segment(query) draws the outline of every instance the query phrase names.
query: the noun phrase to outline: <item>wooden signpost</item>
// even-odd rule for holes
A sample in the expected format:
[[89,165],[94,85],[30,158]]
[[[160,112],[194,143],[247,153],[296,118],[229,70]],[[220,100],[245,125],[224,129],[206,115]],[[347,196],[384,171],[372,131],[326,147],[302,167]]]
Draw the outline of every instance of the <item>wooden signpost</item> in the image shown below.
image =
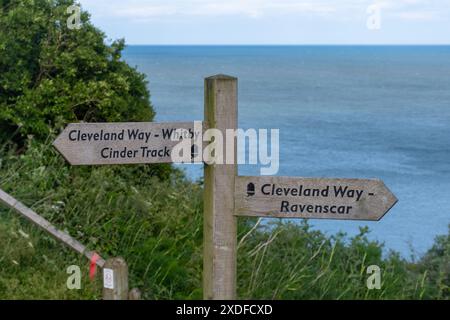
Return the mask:
[[[337,179],[285,177],[238,177],[237,172],[236,146],[233,151],[234,164],[212,164],[204,158],[204,262],[203,283],[204,299],[231,300],[236,299],[236,284],[237,216],[278,218],[330,219],[378,221],[396,204],[397,199],[381,180]],[[237,89],[237,79],[229,76],[219,75],[205,79],[205,122],[202,129],[196,130],[194,123],[94,123],[69,124],[53,144],[72,165],[93,165],[155,163],[172,163],[171,151],[181,138],[188,138],[194,141],[203,141],[203,132],[206,128],[219,130],[225,137],[227,129],[236,129],[238,108]],[[201,161],[202,157],[195,156],[192,160]],[[231,156],[224,154],[223,158],[230,159]]]
[[238,177],[236,181],[235,198],[235,213],[239,216],[252,216],[282,218],[334,219],[345,220],[358,220],[379,221],[395,204],[398,200],[380,180],[339,179],[308,178],[270,177]]
[[181,139],[193,139],[203,133],[195,129],[194,123],[159,123],[143,122],[141,123],[78,123],[70,124],[58,137],[54,143],[55,148],[60,152],[71,165],[102,165],[125,164],[168,163],[172,163],[172,148],[179,143]]
[[[237,174],[237,152],[234,148],[234,164],[219,164],[209,165],[205,164],[204,169],[204,253],[203,295],[205,299],[230,300],[235,299],[236,285],[236,261],[237,239],[237,222],[234,213],[234,195],[235,181]],[[237,129],[237,79],[229,76],[215,76],[205,79],[205,119],[209,128],[218,129],[224,134],[226,129]]]

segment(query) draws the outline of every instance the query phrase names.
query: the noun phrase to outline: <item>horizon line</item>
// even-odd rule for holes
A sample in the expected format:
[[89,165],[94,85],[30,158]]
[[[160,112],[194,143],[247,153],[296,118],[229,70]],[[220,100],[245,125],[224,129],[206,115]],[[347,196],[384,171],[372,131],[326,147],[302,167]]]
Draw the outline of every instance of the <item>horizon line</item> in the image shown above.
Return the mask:
[[369,46],[425,46],[450,46],[450,43],[445,43],[439,44],[441,43],[431,44],[416,44],[412,43],[410,44],[195,44],[197,43],[189,44],[150,44],[130,43],[126,43],[127,46]]

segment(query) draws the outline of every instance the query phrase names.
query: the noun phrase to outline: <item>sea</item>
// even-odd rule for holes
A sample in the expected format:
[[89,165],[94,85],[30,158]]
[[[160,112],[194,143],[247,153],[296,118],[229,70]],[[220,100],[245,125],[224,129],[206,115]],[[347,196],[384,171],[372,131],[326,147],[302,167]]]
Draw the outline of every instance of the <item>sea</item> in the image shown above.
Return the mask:
[[[330,235],[343,231],[351,237],[358,234],[361,227],[369,226],[369,239],[384,243],[386,255],[390,250],[398,251],[405,259],[416,259],[432,247],[436,236],[448,233],[450,221],[450,46],[130,46],[125,49],[123,57],[126,61],[148,77],[152,103],[157,113],[156,121],[180,121],[203,120],[204,96],[204,78],[218,74],[232,75],[239,79],[239,127],[243,129],[280,129],[280,176],[363,178],[382,179],[400,201],[380,222],[366,222],[323,220],[309,220],[311,227]],[[183,169],[192,180],[202,178],[203,170],[201,165],[183,165]],[[260,175],[260,167],[252,165],[239,165],[239,175]]]

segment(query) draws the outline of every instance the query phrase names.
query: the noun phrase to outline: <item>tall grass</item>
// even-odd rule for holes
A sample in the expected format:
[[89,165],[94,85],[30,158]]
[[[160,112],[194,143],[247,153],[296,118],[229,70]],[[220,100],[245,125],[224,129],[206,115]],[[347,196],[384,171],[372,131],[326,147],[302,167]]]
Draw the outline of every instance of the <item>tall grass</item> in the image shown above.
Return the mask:
[[[202,299],[202,184],[187,181],[179,171],[173,170],[168,179],[160,179],[150,166],[69,167],[49,144],[36,144],[30,141],[28,151],[20,156],[13,152],[2,151],[0,161],[0,187],[22,201],[50,221],[105,257],[123,256],[129,264],[131,287],[140,287],[146,299]],[[436,243],[436,247],[418,263],[409,263],[393,252],[383,259],[383,246],[366,238],[368,230],[362,229],[360,235],[349,239],[341,233],[330,238],[318,231],[312,231],[306,222],[299,224],[240,219],[239,228],[238,269],[238,298],[267,299],[448,299],[448,274],[449,241],[447,236]],[[0,299],[100,299],[101,281],[99,277],[92,283],[87,279],[88,261],[75,254],[6,208],[0,207]],[[71,291],[66,288],[67,266],[78,264],[84,271],[82,290]],[[367,290],[367,266],[375,264],[382,268],[382,290]]]

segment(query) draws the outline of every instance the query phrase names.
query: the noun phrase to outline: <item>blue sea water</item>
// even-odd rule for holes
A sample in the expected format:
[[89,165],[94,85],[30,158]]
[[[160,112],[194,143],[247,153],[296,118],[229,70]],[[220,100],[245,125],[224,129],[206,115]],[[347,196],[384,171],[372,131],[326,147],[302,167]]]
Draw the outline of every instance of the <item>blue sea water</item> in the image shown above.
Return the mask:
[[[248,46],[132,46],[125,49],[124,57],[126,61],[148,75],[153,104],[157,112],[157,121],[203,120],[203,78],[220,73],[239,77],[239,128],[280,128],[280,176],[381,178],[399,199],[399,203],[379,222],[325,221],[310,220],[312,226],[329,234],[343,231],[351,235],[357,234],[360,226],[370,226],[370,238],[384,242],[387,249],[394,249],[407,258],[412,253],[420,255],[432,246],[435,236],[447,233],[450,220],[450,46],[444,46]],[[252,166],[240,166],[239,175],[259,175],[259,168]],[[185,166],[189,176],[195,179],[202,175],[202,166]]]

